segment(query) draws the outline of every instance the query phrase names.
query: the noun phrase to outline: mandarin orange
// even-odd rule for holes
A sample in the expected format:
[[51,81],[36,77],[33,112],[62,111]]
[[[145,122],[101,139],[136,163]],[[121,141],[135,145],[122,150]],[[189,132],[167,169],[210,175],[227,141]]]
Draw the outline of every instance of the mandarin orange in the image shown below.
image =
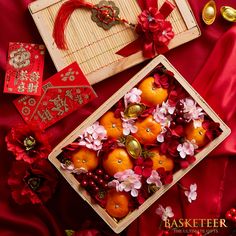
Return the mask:
[[155,121],[152,115],[149,115],[148,117],[143,120],[139,121],[136,122],[135,125],[138,129],[138,131],[132,135],[139,140],[138,141],[142,144],[152,144],[156,143],[157,137],[160,134],[161,130],[161,125]]
[[81,147],[80,149],[72,154],[72,161],[76,169],[77,168],[83,168],[87,170],[88,171],[95,170],[99,163],[99,160],[95,151],[89,149],[85,147]]
[[208,140],[206,136],[206,131],[202,126],[200,127],[195,128],[193,122],[188,123],[185,128],[185,132],[186,138],[190,141],[195,140],[198,147],[201,147],[207,144]]
[[142,92],[141,97],[141,102],[146,105],[149,106],[155,106],[159,104],[162,104],[162,102],[166,101],[166,100],[168,96],[168,90],[163,88],[160,88],[156,87],[155,82],[153,81],[155,81],[154,77],[148,77],[142,81],[138,87]]
[[162,167],[166,170],[164,171],[169,171],[173,170],[174,166],[174,163],[172,159],[167,157],[168,156],[162,155],[160,154],[158,149],[156,148],[150,150],[150,153],[154,154],[150,157],[153,162],[153,166],[152,168],[153,170],[157,170],[157,169]]
[[109,191],[107,195],[107,200],[105,208],[107,212],[109,215],[118,219],[120,219],[126,216],[129,212],[129,197],[127,193],[122,192],[118,192],[114,189],[113,189]]
[[117,148],[108,153],[108,154],[103,160],[103,167],[107,173],[111,176],[114,176],[115,173],[123,171],[127,169],[131,169],[133,168],[133,164],[130,157],[124,148]]
[[100,124],[105,128],[107,132],[107,136],[111,138],[120,139],[118,138],[122,137],[123,133],[122,120],[120,118],[116,118],[114,112],[111,111],[107,111],[100,119]]

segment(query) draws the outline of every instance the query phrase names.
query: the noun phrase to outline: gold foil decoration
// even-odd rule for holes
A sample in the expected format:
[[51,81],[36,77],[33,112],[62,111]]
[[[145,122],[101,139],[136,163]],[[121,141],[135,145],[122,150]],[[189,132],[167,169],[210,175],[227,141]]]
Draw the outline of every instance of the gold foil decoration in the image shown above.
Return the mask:
[[138,140],[132,136],[130,135],[126,137],[126,140],[125,145],[126,149],[130,156],[131,156],[135,159],[136,159],[140,156],[142,152],[142,148]]
[[128,105],[124,112],[125,117],[130,118],[135,118],[142,114],[145,109],[145,106],[142,104],[134,103],[136,104],[132,104]]
[[230,22],[236,22],[236,9],[233,8],[229,6],[222,6],[220,10],[221,14],[225,20],[229,21]]
[[202,11],[202,18],[205,24],[210,25],[215,21],[216,15],[216,4],[214,0],[210,0],[204,7]]

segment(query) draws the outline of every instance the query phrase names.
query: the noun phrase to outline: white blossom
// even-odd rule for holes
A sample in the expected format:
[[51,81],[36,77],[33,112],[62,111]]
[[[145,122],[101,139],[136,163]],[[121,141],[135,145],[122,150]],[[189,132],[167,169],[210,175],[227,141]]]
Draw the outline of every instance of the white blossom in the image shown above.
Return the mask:
[[162,205],[158,205],[160,206],[156,209],[156,214],[157,214],[161,217],[163,221],[165,221],[169,218],[172,218],[174,215],[173,211],[172,213],[172,208],[169,206],[168,205],[165,209]]

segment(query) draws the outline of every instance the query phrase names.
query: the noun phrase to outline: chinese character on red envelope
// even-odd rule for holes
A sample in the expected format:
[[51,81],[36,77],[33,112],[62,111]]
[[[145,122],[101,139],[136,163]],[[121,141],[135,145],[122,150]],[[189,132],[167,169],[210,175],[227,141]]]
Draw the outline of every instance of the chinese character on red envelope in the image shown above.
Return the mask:
[[94,91],[87,80],[76,62],[73,63],[56,74],[43,82],[42,91],[41,97],[29,96],[22,96],[14,101],[15,106],[21,114],[26,123],[37,122],[42,129],[44,129],[50,126],[56,122],[69,114],[88,102],[97,97],[96,93]]
[[23,94],[32,95],[41,95],[41,91],[44,63],[44,59],[45,49],[44,45],[31,44],[23,43],[15,43],[11,42],[10,44],[9,42],[8,60],[6,68],[5,83],[4,88],[4,92],[9,93]]

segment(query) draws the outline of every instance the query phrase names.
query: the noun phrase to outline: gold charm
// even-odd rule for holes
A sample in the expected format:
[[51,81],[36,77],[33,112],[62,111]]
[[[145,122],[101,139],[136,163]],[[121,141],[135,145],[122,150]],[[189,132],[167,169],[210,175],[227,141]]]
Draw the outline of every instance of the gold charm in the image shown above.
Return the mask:
[[145,109],[145,106],[142,104],[138,104],[139,103],[135,104],[132,104],[128,105],[124,112],[125,117],[130,118],[135,118],[142,114]]
[[221,11],[221,15],[222,15],[224,19],[230,22],[236,22],[236,10],[233,8],[229,6],[222,6],[220,10]]
[[141,145],[140,145],[139,141],[135,138],[132,136],[130,135],[126,137],[126,140],[125,145],[126,149],[130,156],[131,156],[136,159],[141,155],[142,151]]
[[202,11],[202,18],[205,24],[210,25],[215,21],[216,15],[216,4],[214,0],[210,0],[204,7]]

